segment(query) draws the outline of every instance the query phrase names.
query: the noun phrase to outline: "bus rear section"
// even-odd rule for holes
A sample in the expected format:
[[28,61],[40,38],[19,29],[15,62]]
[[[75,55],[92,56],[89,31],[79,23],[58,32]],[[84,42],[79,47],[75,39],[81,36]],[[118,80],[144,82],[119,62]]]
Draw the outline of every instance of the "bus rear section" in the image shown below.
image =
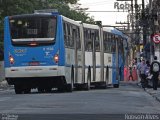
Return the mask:
[[65,78],[59,72],[61,68],[59,66],[58,68],[59,52],[59,44],[57,38],[56,40],[57,22],[57,16],[51,15],[46,15],[36,14],[38,15],[32,14],[34,15],[25,15],[6,17],[5,20],[5,35],[4,39],[5,55],[5,75],[6,79],[10,85],[14,85],[15,87],[15,92],[19,94],[25,92],[23,93],[28,93],[30,92],[32,88],[38,88],[38,91],[42,92],[45,91],[51,91],[52,88],[57,86],[62,83],[65,82],[63,78]]

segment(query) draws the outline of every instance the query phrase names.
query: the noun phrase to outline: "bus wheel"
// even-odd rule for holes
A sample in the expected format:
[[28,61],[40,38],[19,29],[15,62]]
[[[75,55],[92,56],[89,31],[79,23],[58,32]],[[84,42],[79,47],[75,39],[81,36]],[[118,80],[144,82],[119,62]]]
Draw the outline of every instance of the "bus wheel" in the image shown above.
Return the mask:
[[68,86],[66,84],[66,90],[64,85],[58,87],[58,92],[65,92],[65,90],[69,91],[67,90]]
[[114,84],[113,87],[115,88],[119,88],[119,84]]
[[18,85],[14,85],[15,93],[18,94],[22,94],[22,90],[20,86]]
[[38,87],[38,92],[40,93],[44,93],[44,89],[40,87]]
[[45,92],[50,93],[52,92],[52,88],[45,88]]
[[24,91],[25,94],[27,94],[31,93],[31,88],[26,88]]

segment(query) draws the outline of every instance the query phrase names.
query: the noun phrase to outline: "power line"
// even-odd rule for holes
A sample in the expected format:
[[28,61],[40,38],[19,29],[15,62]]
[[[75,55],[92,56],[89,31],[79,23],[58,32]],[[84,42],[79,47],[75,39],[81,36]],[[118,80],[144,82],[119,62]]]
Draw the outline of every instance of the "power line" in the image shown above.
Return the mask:
[[112,4],[111,3],[110,1],[102,1],[100,2],[94,2],[86,3],[82,3],[83,5],[87,5],[96,4],[94,5],[101,3],[99,4],[106,3]]
[[104,5],[108,5],[115,4],[113,2],[109,1],[100,1],[102,2],[97,2],[87,3],[83,3],[79,2],[81,5],[86,6],[91,6]]
[[84,11],[87,12],[129,12],[127,11]]
[[99,3],[95,4],[80,4],[83,6],[90,6],[88,7],[95,6],[100,6],[104,5],[102,6],[107,5],[113,5],[113,3]]

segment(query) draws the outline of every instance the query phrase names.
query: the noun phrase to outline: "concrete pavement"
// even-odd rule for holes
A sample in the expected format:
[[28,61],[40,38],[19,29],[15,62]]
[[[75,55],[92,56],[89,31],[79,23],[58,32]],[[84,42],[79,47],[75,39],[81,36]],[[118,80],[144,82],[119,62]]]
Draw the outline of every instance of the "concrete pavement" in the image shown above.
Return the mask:
[[[160,102],[160,87],[158,87],[157,90],[153,90],[153,88],[145,88],[144,91],[145,91],[158,101]],[[127,84],[138,85],[140,87],[142,86],[136,81],[121,81],[120,84]],[[142,87],[142,89],[143,89],[143,88]]]
[[[160,102],[160,86],[157,90],[153,90],[153,88],[147,88],[143,91],[145,91],[153,97],[158,101]],[[125,84],[138,85],[140,87],[141,87],[138,83],[137,81],[120,81],[120,84]],[[10,86],[8,85],[6,80],[4,80],[0,82],[0,88],[1,90],[8,87]],[[143,88],[142,87],[142,89],[143,89]]]
[[153,88],[147,88],[144,90],[158,101],[160,102],[160,88],[156,89],[158,90],[153,90]]

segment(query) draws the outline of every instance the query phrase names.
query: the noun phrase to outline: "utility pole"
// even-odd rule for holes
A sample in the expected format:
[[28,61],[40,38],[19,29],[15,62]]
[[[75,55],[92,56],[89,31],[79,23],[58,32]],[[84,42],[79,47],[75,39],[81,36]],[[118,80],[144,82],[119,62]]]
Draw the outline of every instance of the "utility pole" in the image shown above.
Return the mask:
[[152,9],[152,0],[149,0],[149,21],[150,25],[149,28],[149,32],[150,46],[150,62],[154,61],[153,60],[153,55],[152,50],[153,52],[152,47],[153,45],[151,36],[152,32],[152,25],[151,27],[152,23],[151,25],[152,20],[151,22]]
[[[133,12],[133,0],[131,0],[131,31],[133,34],[134,28],[134,18],[133,15],[134,17]],[[131,34],[131,49],[132,53],[130,54],[129,61],[130,61],[134,58],[134,54],[133,51],[134,53],[133,43],[134,45],[133,40],[134,37],[133,36],[135,35]]]
[[[144,6],[145,8],[144,4],[144,0],[142,0],[142,14],[143,28],[143,46],[147,45],[146,44],[146,26],[145,15]],[[145,51],[144,50],[144,52],[145,52]]]
[[138,18],[138,12],[139,10],[138,9],[139,7],[137,3],[137,0],[135,0],[135,22],[136,20],[135,24],[136,22],[135,27],[135,36],[136,34],[135,39],[135,44],[136,44],[138,49],[137,50],[137,55],[136,55],[138,59],[140,56],[140,44],[139,35],[139,31]]
[[[134,29],[133,18],[133,0],[131,0],[131,13],[132,19],[131,23],[132,25],[132,33]],[[132,38],[133,40],[133,35]]]

